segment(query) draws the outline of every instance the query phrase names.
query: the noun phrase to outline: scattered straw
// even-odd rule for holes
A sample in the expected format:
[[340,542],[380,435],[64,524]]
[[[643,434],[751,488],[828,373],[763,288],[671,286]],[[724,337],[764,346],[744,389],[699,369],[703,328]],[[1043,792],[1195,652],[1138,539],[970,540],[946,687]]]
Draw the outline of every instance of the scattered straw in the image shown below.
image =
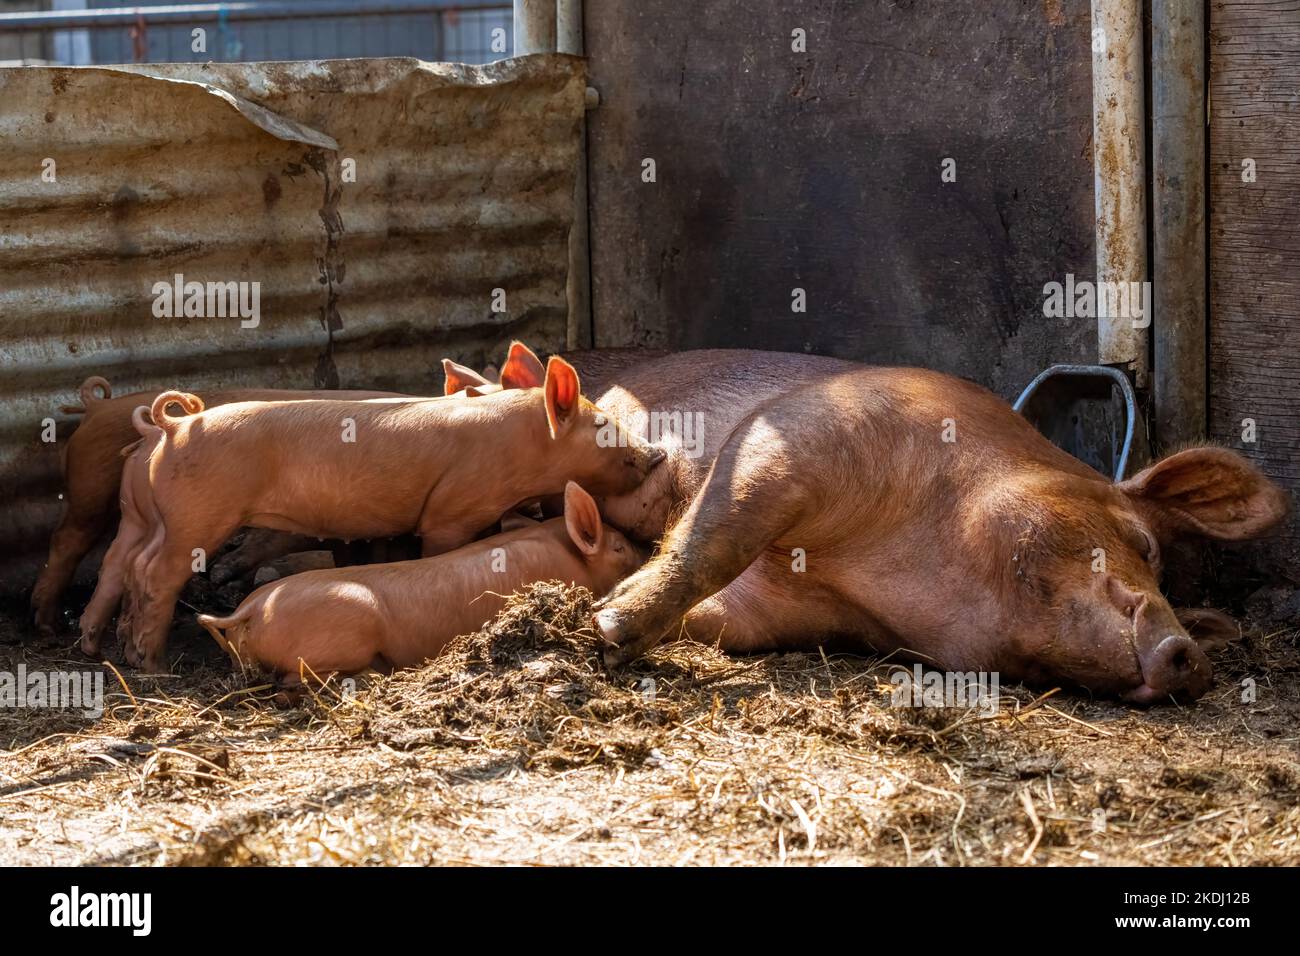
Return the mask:
[[[111,694],[98,721],[66,711],[0,711],[0,863],[343,864],[378,863],[860,863],[921,865],[1154,863],[1259,864],[1300,862],[1300,765],[1297,761],[1300,659],[1292,632],[1250,636],[1218,660],[1216,688],[1199,706],[1139,711],[1065,692],[1038,695],[1005,685],[999,714],[891,707],[888,664],[874,659],[812,653],[731,658],[708,646],[677,642],[612,675],[600,662],[587,593],[544,583],[515,596],[490,627],[452,642],[442,656],[421,668],[360,681],[356,692],[332,679],[290,707],[277,706],[272,686],[247,682],[214,647],[175,638],[184,663],[167,681],[140,675]],[[66,659],[29,645],[0,646],[0,669],[67,667]],[[1246,678],[1254,682],[1255,702],[1241,700]]]

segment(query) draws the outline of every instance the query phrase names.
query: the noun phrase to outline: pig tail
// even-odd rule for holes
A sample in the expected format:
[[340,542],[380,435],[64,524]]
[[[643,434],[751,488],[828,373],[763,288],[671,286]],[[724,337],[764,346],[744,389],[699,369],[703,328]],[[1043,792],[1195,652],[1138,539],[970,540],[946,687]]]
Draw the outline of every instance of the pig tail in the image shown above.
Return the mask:
[[171,403],[180,404],[187,414],[194,414],[204,410],[204,402],[196,395],[180,391],[173,390],[163,392],[156,397],[150,410],[150,415],[154,423],[170,436],[180,420],[168,415],[166,409]]
[[[79,388],[80,406],[74,405],[66,405],[60,407],[65,414],[84,414],[94,403],[112,398],[112,392],[110,384],[105,378],[98,376],[91,376],[85,380]],[[97,390],[102,393],[97,395]]]

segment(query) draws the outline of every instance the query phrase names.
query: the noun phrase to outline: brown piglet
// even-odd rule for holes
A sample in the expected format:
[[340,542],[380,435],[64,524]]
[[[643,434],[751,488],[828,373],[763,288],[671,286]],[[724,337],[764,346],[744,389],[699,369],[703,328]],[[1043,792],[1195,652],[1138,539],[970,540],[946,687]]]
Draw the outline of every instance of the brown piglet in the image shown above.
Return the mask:
[[443,359],[445,395],[464,393],[471,396],[486,394],[505,389],[536,387],[543,383],[546,369],[535,354],[523,343],[516,340],[511,343],[506,361],[496,382],[472,369],[448,359]]
[[305,572],[265,585],[252,593],[230,617],[198,615],[198,620],[239,666],[257,663],[292,686],[304,673],[320,675],[408,667],[437,656],[454,636],[472,633],[496,615],[509,595],[527,583],[555,579],[603,594],[639,566],[644,556],[619,532],[603,524],[595,501],[574,481],[565,487],[565,516],[488,537],[437,557],[386,564]]
[[[63,406],[64,413],[85,415],[64,446],[63,468],[67,504],[64,513],[51,538],[47,559],[32,590],[31,606],[36,626],[41,633],[53,634],[57,621],[59,600],[81,561],[117,519],[123,467],[122,450],[140,437],[132,423],[132,414],[138,406],[150,406],[160,392],[139,392],[113,397],[109,381],[94,375],[81,384],[79,406]],[[234,389],[197,392],[207,408],[240,401],[293,401],[317,398],[356,400],[405,397],[388,392],[372,391]]]
[[247,525],[327,537],[353,539],[416,533],[427,557],[464,545],[517,504],[560,492],[573,479],[596,494],[621,494],[636,488],[663,457],[662,450],[622,431],[613,420],[581,395],[578,374],[563,359],[551,358],[541,388],[503,390],[480,397],[430,399],[399,403],[320,401],[232,404],[173,418],[165,408],[174,401],[191,411],[198,400],[183,393],[165,393],[154,402],[152,418],[165,435],[149,459],[149,494],[162,536],[139,556],[131,573],[133,616],[127,661],[153,670],[162,669],[162,653],[177,596],[191,572],[195,555],[212,554],[238,527]]

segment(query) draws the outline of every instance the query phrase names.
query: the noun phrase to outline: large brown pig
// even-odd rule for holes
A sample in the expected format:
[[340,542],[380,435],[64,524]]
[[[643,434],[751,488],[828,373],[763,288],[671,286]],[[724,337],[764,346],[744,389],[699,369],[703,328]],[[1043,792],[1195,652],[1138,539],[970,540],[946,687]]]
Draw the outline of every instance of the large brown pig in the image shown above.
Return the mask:
[[412,666],[438,655],[452,637],[474,632],[499,611],[510,594],[529,582],[556,579],[602,594],[639,565],[644,558],[620,532],[603,525],[595,501],[573,481],[565,487],[565,516],[491,536],[437,557],[361,567],[310,571],[259,587],[227,618],[199,614],[198,619],[237,664],[258,663],[291,685],[299,679],[300,662],[317,675]]
[[[113,397],[107,379],[93,375],[80,386],[81,406],[64,406],[63,411],[72,414],[84,413],[84,418],[65,446],[63,461],[66,506],[59,524],[51,538],[48,557],[32,591],[31,604],[36,627],[45,634],[55,631],[59,600],[81,561],[116,520],[123,464],[122,449],[140,437],[132,426],[132,413],[138,406],[150,406],[160,392],[139,392]],[[390,392],[350,390],[315,390],[233,389],[198,393],[207,408],[242,401],[300,400],[322,398],[357,400],[399,396]]]
[[633,659],[685,624],[686,634],[737,651],[809,648],[835,637],[881,653],[898,651],[945,669],[997,671],[1006,679],[1068,684],[1138,703],[1197,698],[1209,688],[1213,669],[1199,644],[1222,639],[1225,619],[1201,613],[1191,637],[1158,589],[1162,547],[1184,534],[1233,542],[1261,535],[1278,524],[1290,510],[1287,496],[1238,455],[1213,446],[1181,450],[1117,485],[1051,444],[1003,401],[977,385],[922,369],[879,368],[809,355],[713,350],[675,354],[617,369],[596,401],[628,426],[650,414],[699,416],[695,446],[658,434],[669,460],[631,495],[597,497],[608,522],[646,541],[665,533],[671,515],[686,510],[668,532],[656,557],[606,596],[594,616],[612,666]]
[[[229,404],[205,411],[195,396],[168,392],[156,398],[150,415],[164,435],[148,458],[149,492],[157,517],[155,537],[139,551],[132,572],[132,640],[125,648],[129,662],[158,670],[176,597],[189,576],[195,554],[211,554],[242,524],[326,537],[367,538],[415,532],[428,556],[465,544],[518,502],[560,492],[570,478],[601,494],[624,494],[641,483],[664,454],[636,437],[622,443],[606,442],[609,417],[581,395],[578,375],[563,359],[551,358],[543,387],[505,390],[475,398],[432,399],[397,403],[322,401]],[[173,418],[165,409],[174,401],[195,414]]]

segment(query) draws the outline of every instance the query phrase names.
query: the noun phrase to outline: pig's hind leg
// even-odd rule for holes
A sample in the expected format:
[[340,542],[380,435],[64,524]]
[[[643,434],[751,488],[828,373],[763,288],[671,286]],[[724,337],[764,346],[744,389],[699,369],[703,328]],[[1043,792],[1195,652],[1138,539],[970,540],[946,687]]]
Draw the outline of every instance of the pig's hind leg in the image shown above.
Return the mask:
[[127,585],[132,561],[139,550],[147,541],[151,530],[145,515],[137,508],[137,486],[142,478],[129,459],[123,468],[120,490],[121,518],[117,532],[103,560],[95,589],[80,619],[82,652],[93,657],[98,656],[103,632],[120,603]]
[[[60,597],[72,579],[80,563],[110,527],[117,515],[123,462],[116,452],[107,457],[107,461],[87,460],[69,447],[65,467],[67,505],[59,524],[51,538],[47,560],[34,586],[31,602],[36,628],[43,634],[53,634],[57,624]],[[105,469],[116,469],[116,475],[109,475]]]
[[33,589],[31,603],[36,627],[42,634],[53,634],[57,625],[59,599],[71,580],[80,562],[94,546],[108,526],[112,511],[83,514],[81,509],[70,503],[68,509],[51,539],[47,560]]
[[162,515],[153,496],[151,485],[142,472],[134,483],[130,504],[133,513],[138,516],[147,530],[142,541],[128,558],[121,607],[118,614],[117,633],[119,643],[130,660],[132,651],[133,625],[137,590],[145,567],[161,547],[165,537],[165,527]]
[[155,507],[149,511],[152,523],[140,544],[127,560],[124,588],[117,623],[117,635],[120,645],[129,656],[134,632],[133,626],[137,591],[148,563],[162,546],[165,529]]
[[82,653],[92,657],[99,656],[102,636],[108,622],[117,608],[125,587],[125,577],[130,558],[145,537],[146,529],[140,524],[124,518],[102,564],[95,590],[80,619]]
[[163,516],[164,533],[160,543],[151,548],[151,554],[133,578],[134,611],[131,624],[132,638],[125,646],[128,663],[150,672],[158,673],[165,671],[163,655],[176,604],[182,589],[191,576],[194,549],[200,549],[207,554],[213,554],[238,527],[237,523],[205,533],[170,527],[167,516]]

